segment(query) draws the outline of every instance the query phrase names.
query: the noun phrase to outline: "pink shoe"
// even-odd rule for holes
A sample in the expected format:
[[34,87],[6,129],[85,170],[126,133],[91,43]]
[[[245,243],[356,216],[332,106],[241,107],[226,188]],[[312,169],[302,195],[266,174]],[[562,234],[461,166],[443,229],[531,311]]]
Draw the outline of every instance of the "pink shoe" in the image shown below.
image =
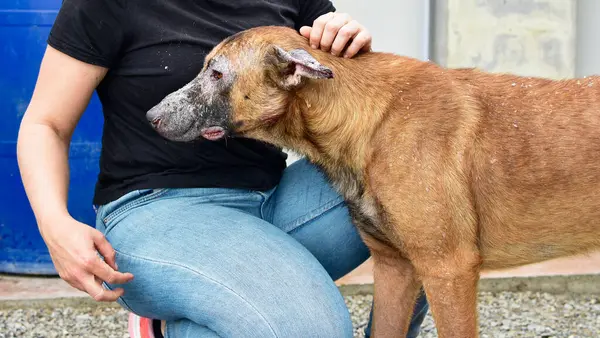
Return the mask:
[[164,338],[161,332],[160,327],[160,321],[148,318],[142,317],[130,312],[128,318],[128,331],[131,338]]

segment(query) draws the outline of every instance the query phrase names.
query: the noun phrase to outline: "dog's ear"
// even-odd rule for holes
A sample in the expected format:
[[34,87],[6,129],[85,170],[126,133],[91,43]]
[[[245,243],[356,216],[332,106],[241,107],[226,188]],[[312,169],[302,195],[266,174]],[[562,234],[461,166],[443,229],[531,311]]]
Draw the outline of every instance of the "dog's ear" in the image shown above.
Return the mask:
[[289,89],[299,86],[305,78],[314,79],[329,79],[334,77],[333,71],[329,68],[321,64],[309,53],[303,49],[294,49],[289,52],[278,46],[273,45],[267,56],[267,60],[275,66],[273,75],[276,82],[283,87]]

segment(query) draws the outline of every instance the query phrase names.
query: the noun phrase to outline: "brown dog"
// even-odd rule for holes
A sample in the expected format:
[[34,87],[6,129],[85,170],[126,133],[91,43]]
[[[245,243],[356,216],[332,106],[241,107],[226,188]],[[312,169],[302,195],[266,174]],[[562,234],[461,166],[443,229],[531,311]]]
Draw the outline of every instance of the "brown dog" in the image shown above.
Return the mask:
[[445,69],[430,63],[386,53],[365,53],[348,60],[308,47],[307,40],[290,28],[262,27],[246,31],[224,40],[207,56],[205,68],[190,84],[167,97],[147,114],[158,132],[172,141],[187,141],[203,136],[212,140],[232,135],[257,139],[297,151],[321,167],[345,199],[374,260],[374,337],[405,337],[416,294],[424,286],[440,337],[478,337],[476,306],[479,271],[512,267],[600,249],[600,77],[562,81],[483,72],[472,69]]

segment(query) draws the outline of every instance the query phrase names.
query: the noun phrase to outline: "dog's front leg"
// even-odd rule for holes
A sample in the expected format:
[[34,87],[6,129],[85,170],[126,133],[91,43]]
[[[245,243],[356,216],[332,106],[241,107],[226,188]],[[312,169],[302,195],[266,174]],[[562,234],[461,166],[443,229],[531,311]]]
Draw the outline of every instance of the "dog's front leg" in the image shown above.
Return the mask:
[[475,338],[479,337],[477,314],[477,291],[479,276],[478,254],[460,254],[433,261],[423,262],[414,262],[424,287],[435,323],[439,338]]
[[372,256],[374,265],[374,295],[373,316],[372,337],[377,338],[388,338],[397,337],[405,338],[408,330],[416,299],[421,287],[421,285],[416,278],[415,270],[409,261],[396,255],[392,256],[387,256],[373,252]]

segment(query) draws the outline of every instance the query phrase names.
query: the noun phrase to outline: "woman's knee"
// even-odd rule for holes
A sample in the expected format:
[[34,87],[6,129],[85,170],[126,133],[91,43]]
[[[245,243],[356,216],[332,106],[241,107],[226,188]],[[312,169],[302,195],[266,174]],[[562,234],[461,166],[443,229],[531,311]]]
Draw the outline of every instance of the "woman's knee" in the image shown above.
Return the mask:
[[[316,278],[309,270],[304,274],[300,266],[297,270],[291,267],[292,273],[281,271],[273,276],[281,277],[258,279],[254,277],[235,274],[235,267],[231,266],[230,275],[222,275],[198,270],[171,262],[149,261],[145,259],[117,253],[117,263],[138,276],[128,285],[111,285],[125,288],[125,293],[119,301],[129,310],[141,316],[174,321],[189,319],[196,326],[187,326],[180,322],[181,327],[171,332],[206,329],[214,332],[219,336],[254,337],[352,337],[352,325],[348,310],[338,289],[330,280]],[[275,264],[271,269],[283,269],[282,265]]]

